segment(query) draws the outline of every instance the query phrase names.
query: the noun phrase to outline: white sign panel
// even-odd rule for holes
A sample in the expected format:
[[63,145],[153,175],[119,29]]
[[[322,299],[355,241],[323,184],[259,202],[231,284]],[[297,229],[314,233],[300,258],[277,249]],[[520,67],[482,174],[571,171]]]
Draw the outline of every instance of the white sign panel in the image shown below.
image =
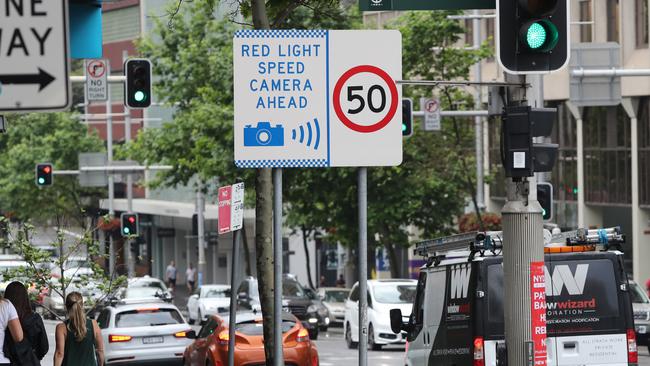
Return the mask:
[[439,99],[428,98],[421,98],[421,106],[424,112],[424,131],[441,131],[440,107]]
[[371,31],[365,30],[343,31],[311,30],[239,30],[234,36],[235,164],[239,168],[297,167],[394,166],[402,162],[401,107],[401,87],[394,81],[401,79],[401,33],[391,30]]
[[106,101],[108,97],[108,85],[107,81],[108,69],[108,60],[86,60],[85,64],[86,84],[86,96],[88,101]]
[[231,231],[241,230],[243,226],[244,202],[244,183],[238,183],[233,185],[232,186],[231,211]]
[[46,1],[0,1],[0,111],[35,111],[67,109],[71,98],[69,78],[67,24],[67,0],[48,0]]

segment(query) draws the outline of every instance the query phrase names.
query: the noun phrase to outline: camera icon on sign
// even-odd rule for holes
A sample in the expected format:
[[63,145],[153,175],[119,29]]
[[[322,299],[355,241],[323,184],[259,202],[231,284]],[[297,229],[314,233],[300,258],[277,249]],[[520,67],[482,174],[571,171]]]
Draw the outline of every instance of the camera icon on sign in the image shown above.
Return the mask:
[[274,127],[272,127],[270,122],[258,122],[256,128],[251,125],[246,125],[244,128],[244,146],[256,147],[257,146],[284,146],[284,130],[283,126],[278,124]]

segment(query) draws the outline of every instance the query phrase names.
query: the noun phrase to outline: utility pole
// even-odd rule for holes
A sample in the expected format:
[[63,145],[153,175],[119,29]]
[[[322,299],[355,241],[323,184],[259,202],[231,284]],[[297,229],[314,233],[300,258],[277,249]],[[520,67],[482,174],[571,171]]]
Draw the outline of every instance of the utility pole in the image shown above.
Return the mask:
[[[107,162],[108,166],[111,166],[113,161],[113,136],[112,113],[111,86],[109,82],[107,86],[106,115],[106,123],[107,133],[106,137],[107,143]],[[115,217],[114,204],[114,177],[112,174],[108,176],[108,189],[109,211],[109,216],[112,221]],[[109,271],[111,278],[115,275],[115,260],[116,254],[112,232],[109,232]],[[107,79],[110,75],[110,68],[107,68]]]
[[204,186],[202,181],[199,181],[198,186],[196,198],[197,212],[198,250],[198,287],[202,286],[203,282],[203,277],[206,269],[205,250],[205,232],[204,219],[205,201],[203,191]]
[[[503,257],[505,300],[504,314],[509,314],[505,319],[505,335],[508,352],[508,365],[533,365],[535,350],[538,346],[534,346],[533,339],[531,301],[531,266],[543,264],[544,258],[544,251],[542,209],[537,201],[536,192],[536,177],[506,178],[507,201],[502,211],[504,244]],[[526,91],[520,87],[511,87],[509,91],[510,98],[507,103],[526,103]],[[526,76],[515,76],[506,74],[506,80],[522,84]],[[535,100],[528,101],[531,105],[542,104],[539,99],[544,97],[538,94]],[[531,82],[534,90],[539,81],[532,77]]]
[[[125,260],[127,261],[128,277],[131,278],[135,276],[135,265],[132,251],[131,250],[131,238],[125,238],[125,245],[124,250]],[[129,107],[125,103],[124,108],[125,115],[124,120],[125,142],[128,143],[131,141],[131,112]],[[128,211],[129,213],[133,212],[133,177],[131,173],[127,173],[127,179],[126,183],[127,193]],[[128,57],[128,52],[123,50],[123,63]]]
[[[484,152],[483,147],[483,122],[480,116],[475,116],[475,138],[476,160],[476,197],[477,203],[480,209],[485,209],[486,203],[484,193],[484,160],[483,156]],[[481,19],[479,10],[474,10],[472,22],[473,32],[473,48],[477,50],[481,47]],[[474,99],[475,110],[482,110],[482,86],[478,84],[475,88]],[[475,65],[475,79],[482,82],[482,62],[480,59]]]

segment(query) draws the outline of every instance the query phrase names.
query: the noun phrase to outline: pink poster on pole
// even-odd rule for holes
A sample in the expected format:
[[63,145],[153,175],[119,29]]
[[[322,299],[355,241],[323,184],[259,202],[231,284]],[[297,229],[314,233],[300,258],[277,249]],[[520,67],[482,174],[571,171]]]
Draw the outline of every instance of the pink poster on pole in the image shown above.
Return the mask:
[[545,287],[545,283],[544,262],[530,262],[530,269],[531,303],[531,325],[534,354],[534,366],[547,366],[546,331],[546,310]]
[[232,194],[232,186],[226,186],[218,188],[218,233],[221,234],[228,233],[231,229],[231,216]]

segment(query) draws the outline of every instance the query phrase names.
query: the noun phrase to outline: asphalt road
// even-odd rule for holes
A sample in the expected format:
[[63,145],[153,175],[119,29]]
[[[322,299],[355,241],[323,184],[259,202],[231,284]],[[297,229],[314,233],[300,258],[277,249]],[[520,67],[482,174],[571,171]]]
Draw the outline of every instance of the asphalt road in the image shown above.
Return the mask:
[[[358,364],[358,350],[351,350],[347,348],[343,337],[342,328],[332,328],[326,333],[321,333],[316,343],[319,351],[321,366],[352,366]],[[382,351],[368,351],[368,365],[379,366],[403,366],[404,354],[404,347],[392,346],[384,348]],[[50,350],[42,362],[42,366],[52,366],[55,347],[54,333],[56,322],[47,320],[46,319],[45,324],[50,344]],[[644,346],[639,348],[639,366],[650,366],[650,355],[647,347]]]

